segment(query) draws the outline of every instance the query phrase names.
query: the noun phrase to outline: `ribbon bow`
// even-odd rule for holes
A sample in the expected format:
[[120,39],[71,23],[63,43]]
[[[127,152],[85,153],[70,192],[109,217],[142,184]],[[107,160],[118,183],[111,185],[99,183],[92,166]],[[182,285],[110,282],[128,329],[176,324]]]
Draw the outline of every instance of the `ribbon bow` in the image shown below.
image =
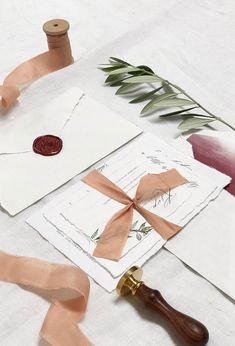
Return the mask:
[[133,216],[133,209],[137,210],[158,233],[166,240],[170,238],[178,232],[181,228],[181,227],[149,211],[140,205],[141,202],[151,199],[156,196],[160,196],[172,189],[183,184],[187,183],[187,181],[184,177],[180,175],[176,169],[172,169],[159,174],[148,174],[142,177],[137,188],[134,199],[131,198],[120,188],[99,172],[95,170],[82,179],[83,182],[107,196],[126,206],[119,211],[116,212],[106,225],[104,230],[98,242],[93,254],[94,256],[117,261],[121,256],[123,248],[127,240],[131,228]]

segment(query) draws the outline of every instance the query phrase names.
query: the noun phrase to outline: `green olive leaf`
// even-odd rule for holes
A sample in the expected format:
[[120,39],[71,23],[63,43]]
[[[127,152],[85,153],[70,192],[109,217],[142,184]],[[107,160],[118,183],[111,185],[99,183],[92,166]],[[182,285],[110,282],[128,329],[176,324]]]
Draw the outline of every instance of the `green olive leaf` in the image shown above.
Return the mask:
[[155,108],[155,105],[162,101],[162,100],[167,99],[174,97],[174,98],[178,95],[175,93],[165,93],[163,94],[154,96],[150,102],[142,109],[141,114],[143,114],[149,111],[154,108]]
[[[147,111],[151,110],[160,108],[171,107],[176,107],[188,105],[193,104],[195,103],[190,100],[186,99],[171,97],[169,98],[163,99],[158,102],[153,103],[148,107]],[[142,115],[145,111],[146,113],[146,110],[143,109],[141,113]]]
[[137,76],[128,78],[125,83],[148,83],[159,82],[160,80],[159,78],[155,76],[145,75],[140,75],[142,76]]
[[193,117],[188,118],[184,120],[179,124],[178,128],[183,131],[189,131],[187,130],[198,128],[206,125],[214,121],[216,119],[208,118],[201,118],[193,116]]
[[99,67],[97,68],[103,71],[103,72],[107,72],[108,73],[115,70],[125,67],[123,64],[119,64],[119,65],[104,67]]
[[128,66],[132,66],[130,64],[123,60],[118,58],[112,57],[110,57],[111,62],[114,61],[114,62],[123,64]]
[[145,93],[141,95],[130,101],[128,102],[131,103],[137,103],[142,102],[148,99],[149,99],[157,92],[164,87],[162,86],[160,87],[155,89],[150,92]]
[[140,230],[144,233],[147,233],[153,229],[153,227],[149,226],[145,226],[147,227],[142,228],[142,230]]
[[126,85],[122,85],[116,92],[116,95],[129,93],[130,92],[135,90],[138,86],[138,84],[124,84]]
[[154,74],[154,71],[149,67],[145,65],[138,65],[140,66],[136,66],[139,68],[146,71],[146,72],[150,72],[150,73]]
[[122,76],[122,78],[120,75],[120,78],[110,83],[109,86],[113,87],[118,86],[122,86],[124,81],[125,80],[127,79],[126,76]]
[[182,114],[180,115],[185,115],[181,113],[183,113],[189,111],[193,109],[198,108],[198,106],[194,106],[196,107],[187,108],[187,109],[180,110],[173,112],[166,113],[159,116],[159,117],[163,118],[172,116]]
[[122,79],[126,77],[125,76],[124,74],[119,74],[117,75],[110,75],[106,78],[105,83],[111,83]]
[[131,67],[121,67],[123,68],[119,68],[109,72],[109,75],[114,75],[122,73],[126,73],[138,71],[142,72],[137,68]]
[[194,104],[196,104],[192,101],[187,99],[179,98],[176,98],[172,99],[159,101],[161,102],[155,105],[159,107],[157,108],[164,107],[177,107],[189,105]]

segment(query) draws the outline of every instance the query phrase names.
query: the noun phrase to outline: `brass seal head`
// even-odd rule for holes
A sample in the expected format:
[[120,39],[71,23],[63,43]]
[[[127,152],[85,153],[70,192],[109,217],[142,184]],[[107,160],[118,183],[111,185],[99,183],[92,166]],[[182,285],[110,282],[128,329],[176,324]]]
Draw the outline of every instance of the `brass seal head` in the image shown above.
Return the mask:
[[133,266],[122,276],[117,285],[116,290],[119,296],[120,295],[127,295],[131,293],[133,295],[135,295],[137,290],[143,283],[141,280],[143,272],[142,268],[135,266]]

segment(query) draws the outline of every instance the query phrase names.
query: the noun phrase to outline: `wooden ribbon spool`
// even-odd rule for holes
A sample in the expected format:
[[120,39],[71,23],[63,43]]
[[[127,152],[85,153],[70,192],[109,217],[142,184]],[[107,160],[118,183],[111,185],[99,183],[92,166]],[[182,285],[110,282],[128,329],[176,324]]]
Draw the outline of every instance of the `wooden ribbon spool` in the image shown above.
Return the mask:
[[60,55],[62,51],[65,58],[66,58],[66,65],[70,64],[74,62],[74,60],[72,56],[72,52],[70,43],[68,35],[68,31],[70,27],[69,22],[65,20],[61,19],[52,19],[54,20],[47,21],[43,26],[43,31],[46,33],[49,51],[58,48],[63,48],[63,51],[61,49],[60,53]]

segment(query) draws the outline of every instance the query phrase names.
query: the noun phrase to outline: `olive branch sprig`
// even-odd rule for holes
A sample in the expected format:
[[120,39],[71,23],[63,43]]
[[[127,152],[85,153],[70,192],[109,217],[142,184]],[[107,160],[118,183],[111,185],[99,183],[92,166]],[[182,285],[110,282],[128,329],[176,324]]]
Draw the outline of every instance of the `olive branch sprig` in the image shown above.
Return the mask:
[[[235,128],[223,119],[212,113],[189,95],[180,87],[156,74],[151,68],[145,65],[134,66],[127,62],[121,59],[110,56],[109,63],[100,65],[101,70],[108,74],[105,83],[110,86],[118,86],[117,95],[124,95],[135,96],[129,103],[138,103],[148,101],[148,102],[141,111],[142,116],[153,114],[155,112],[164,109],[180,107],[180,110],[172,111],[166,113],[160,114],[160,118],[175,118],[177,115],[183,117],[183,121],[179,124],[178,128],[183,131],[187,131],[191,129],[195,129],[211,123],[215,121],[219,121],[235,131]],[[136,96],[136,91],[138,93],[143,85],[151,86],[150,90],[140,93]],[[200,113],[190,112],[194,109],[200,109]]]
[[[154,228],[151,226],[146,226],[146,222],[142,223],[139,227],[137,227],[138,223],[138,220],[132,224],[132,226],[130,232],[135,234],[136,239],[139,241],[143,239],[143,236],[145,236]],[[128,237],[132,237],[130,234]]]
[[[138,223],[138,220],[132,224],[131,230],[130,228],[130,233],[135,233],[136,238],[138,241],[142,240],[143,236],[145,236],[154,228],[151,226],[146,226],[146,222],[142,223],[139,227],[137,227]],[[97,228],[93,234],[89,237],[95,242],[98,242],[101,236],[100,234],[99,236],[99,228]],[[131,238],[132,236],[133,235],[129,235],[128,238]]]

